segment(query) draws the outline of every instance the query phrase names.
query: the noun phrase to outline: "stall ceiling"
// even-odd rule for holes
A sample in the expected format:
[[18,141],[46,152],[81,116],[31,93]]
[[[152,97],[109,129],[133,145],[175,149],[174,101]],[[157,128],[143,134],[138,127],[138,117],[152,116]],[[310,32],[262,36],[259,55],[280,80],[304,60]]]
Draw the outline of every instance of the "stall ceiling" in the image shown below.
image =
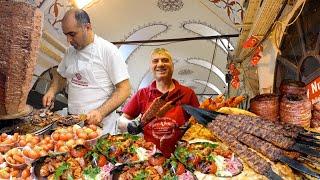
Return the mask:
[[[239,29],[236,23],[241,23],[241,14],[244,10],[239,1],[233,1],[237,3],[222,0],[120,0],[95,0],[89,5],[84,8],[90,16],[95,33],[111,42],[124,41],[179,38],[205,36],[209,36],[233,34],[239,34]],[[134,92],[152,82],[152,76],[149,71],[150,53],[155,47],[163,47],[171,51],[174,58],[175,69],[174,74],[174,78],[186,85],[194,89],[197,94],[206,94],[225,93],[228,89],[225,81],[227,54],[234,49],[238,39],[236,38],[212,40],[199,40],[180,42],[172,42],[147,44],[119,45],[120,50],[125,58],[127,63]],[[43,0],[40,8],[45,12],[45,29],[64,44],[65,40],[61,34],[60,23],[59,21],[70,4],[57,0]]]

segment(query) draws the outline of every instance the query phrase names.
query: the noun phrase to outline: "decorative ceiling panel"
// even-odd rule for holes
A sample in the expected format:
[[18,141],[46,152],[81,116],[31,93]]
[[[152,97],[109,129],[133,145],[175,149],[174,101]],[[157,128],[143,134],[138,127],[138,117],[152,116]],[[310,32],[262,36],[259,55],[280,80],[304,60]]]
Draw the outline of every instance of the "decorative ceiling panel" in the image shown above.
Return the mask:
[[[90,16],[94,31],[96,34],[109,41],[122,41],[162,39],[181,38],[199,36],[207,36],[233,34],[239,33],[236,23],[241,19],[242,8],[236,3],[232,4],[231,1],[215,0],[200,0],[196,1],[188,0],[136,0],[132,1],[124,0],[95,0],[92,4],[84,8]],[[144,44],[122,45],[118,47],[126,60],[130,76],[130,80],[134,91],[149,84],[153,79],[152,75],[149,70],[150,54],[153,49],[159,47],[163,47],[169,50],[172,54],[175,68],[174,77],[180,81],[185,83],[191,87],[198,93],[223,93],[226,88],[225,76],[228,51],[233,51],[238,38],[231,39],[221,39],[215,43],[215,40],[205,40],[193,41]],[[60,0],[33,0],[42,3],[41,8],[45,14],[45,27],[47,31],[62,42],[66,44],[65,38],[61,31],[61,20],[66,10],[71,7],[70,1]],[[215,52],[215,47],[218,47]]]

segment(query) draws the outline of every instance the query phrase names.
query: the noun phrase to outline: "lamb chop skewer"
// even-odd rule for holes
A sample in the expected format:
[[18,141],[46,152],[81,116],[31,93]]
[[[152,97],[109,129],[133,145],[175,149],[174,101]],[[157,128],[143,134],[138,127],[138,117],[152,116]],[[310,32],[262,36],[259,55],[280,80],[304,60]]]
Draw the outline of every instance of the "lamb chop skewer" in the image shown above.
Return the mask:
[[320,178],[320,174],[316,173],[297,161],[287,157],[285,154],[284,150],[281,149],[268,142],[262,140],[250,134],[245,133],[241,131],[241,129],[235,127],[228,124],[227,122],[230,121],[226,118],[228,117],[220,116],[216,119],[216,120],[208,124],[208,127],[217,126],[219,127],[239,141],[243,143],[253,149],[259,152],[264,155],[272,161],[279,161],[288,165],[294,169],[295,169],[301,172],[308,174],[317,178]]

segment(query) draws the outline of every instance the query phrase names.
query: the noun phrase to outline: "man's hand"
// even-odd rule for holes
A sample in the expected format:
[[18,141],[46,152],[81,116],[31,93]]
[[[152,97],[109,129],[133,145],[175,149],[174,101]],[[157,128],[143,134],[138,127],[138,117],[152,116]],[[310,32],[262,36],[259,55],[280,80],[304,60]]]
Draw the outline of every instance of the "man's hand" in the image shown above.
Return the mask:
[[100,111],[98,110],[93,110],[88,113],[87,114],[87,118],[86,123],[91,124],[95,124],[95,125],[99,124],[102,120],[103,118]]
[[42,101],[42,103],[44,107],[49,107],[54,100],[55,96],[55,93],[51,91],[49,91],[43,96]]
[[57,68],[53,68],[55,69],[49,70],[52,72],[53,78],[49,89],[45,95],[44,95],[42,99],[42,103],[44,107],[49,107],[54,100],[55,98],[55,94],[62,90],[64,88],[66,84],[66,80],[57,72]]
[[121,133],[127,132],[134,135],[137,134],[141,133],[143,131],[141,123],[139,121],[133,120],[132,119],[130,116],[124,113],[120,116],[118,123],[118,129],[119,129]]
[[124,133],[122,132],[127,132],[127,129],[128,125],[132,120],[127,119],[123,113],[122,117],[121,115],[118,121],[118,128],[120,131],[120,132]]

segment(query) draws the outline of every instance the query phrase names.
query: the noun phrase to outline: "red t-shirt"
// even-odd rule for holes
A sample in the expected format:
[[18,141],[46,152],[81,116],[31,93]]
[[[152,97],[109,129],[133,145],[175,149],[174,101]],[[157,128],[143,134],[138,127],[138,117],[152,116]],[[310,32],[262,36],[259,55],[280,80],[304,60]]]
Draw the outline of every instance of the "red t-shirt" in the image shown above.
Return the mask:
[[[175,150],[175,145],[177,141],[181,139],[182,133],[178,127],[182,126],[191,117],[182,109],[181,105],[185,104],[197,107],[199,106],[199,103],[195,93],[192,89],[187,87],[180,84],[174,79],[175,89],[171,91],[166,99],[171,100],[178,96],[183,95],[182,99],[177,102],[176,103],[175,107],[170,110],[166,113],[164,117],[154,119],[143,128],[144,137],[146,141],[153,142],[162,152],[166,157],[170,157],[171,153]],[[140,114],[144,114],[155,98],[159,97],[163,94],[156,87],[156,83],[155,80],[152,84],[145,88],[140,89],[130,100],[125,106],[122,111],[131,117],[135,118],[139,116]]]

